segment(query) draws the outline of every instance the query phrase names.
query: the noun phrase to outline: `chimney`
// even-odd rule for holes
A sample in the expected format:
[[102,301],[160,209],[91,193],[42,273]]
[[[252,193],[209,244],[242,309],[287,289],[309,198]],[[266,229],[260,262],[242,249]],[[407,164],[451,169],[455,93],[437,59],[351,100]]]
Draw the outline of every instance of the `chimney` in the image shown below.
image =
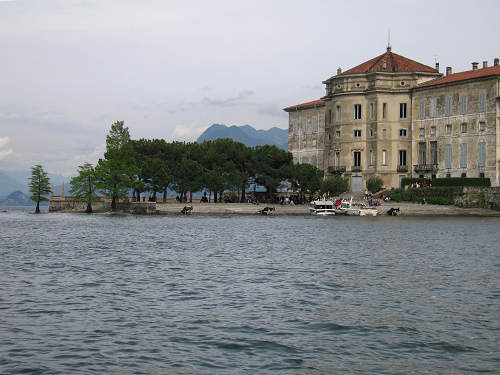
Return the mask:
[[446,68],[446,76],[448,76],[452,74],[452,67],[448,66]]
[[436,62],[435,64],[435,68],[439,73],[439,62]]
[[488,61],[483,61],[483,68],[487,68],[488,66]]
[[472,62],[472,70],[475,71],[478,69],[478,62]]
[[340,66],[337,70],[337,75],[340,75],[342,72],[342,70]]
[[495,58],[494,61],[494,66],[498,66],[499,64],[499,58]]

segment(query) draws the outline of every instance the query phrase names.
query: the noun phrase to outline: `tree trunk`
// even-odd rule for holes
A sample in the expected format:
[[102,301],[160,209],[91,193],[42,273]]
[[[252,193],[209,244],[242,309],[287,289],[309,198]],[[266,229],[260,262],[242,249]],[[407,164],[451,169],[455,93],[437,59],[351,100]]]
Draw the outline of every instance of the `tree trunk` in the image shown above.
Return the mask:
[[167,188],[165,187],[163,191],[163,203],[166,203],[167,201]]
[[39,202],[38,200],[37,203],[35,213],[40,213]]
[[116,208],[116,198],[114,195],[112,198],[111,206],[112,210],[115,210]]
[[87,203],[86,213],[92,213],[92,206],[90,202]]
[[192,203],[192,194],[193,196],[192,191],[189,192],[190,197],[189,202]]
[[245,202],[245,183],[243,183],[242,186],[241,194],[241,198],[240,202],[243,203]]
[[211,203],[211,191],[209,191],[208,198],[208,203]]

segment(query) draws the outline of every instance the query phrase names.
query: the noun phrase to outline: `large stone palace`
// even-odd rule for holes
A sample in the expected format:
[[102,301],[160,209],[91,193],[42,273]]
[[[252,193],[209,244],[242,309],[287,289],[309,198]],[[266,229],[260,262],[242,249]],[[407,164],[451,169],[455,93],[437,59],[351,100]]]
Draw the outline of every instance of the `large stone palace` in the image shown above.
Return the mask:
[[472,70],[452,74],[452,68],[446,67],[446,75],[440,74],[438,62],[434,68],[394,53],[388,47],[385,53],[344,72],[339,68],[336,75],[324,81],[327,93],[321,99],[284,108],[289,115],[288,149],[293,155],[295,163],[311,163],[324,171],[324,176],[342,175],[350,181],[352,191],[363,191],[368,178],[375,176],[382,177],[385,187],[398,187],[403,177],[489,177],[493,186],[500,186],[500,72],[499,59],[495,57],[493,66],[488,67],[488,62],[484,61],[480,69],[477,62],[472,63]]

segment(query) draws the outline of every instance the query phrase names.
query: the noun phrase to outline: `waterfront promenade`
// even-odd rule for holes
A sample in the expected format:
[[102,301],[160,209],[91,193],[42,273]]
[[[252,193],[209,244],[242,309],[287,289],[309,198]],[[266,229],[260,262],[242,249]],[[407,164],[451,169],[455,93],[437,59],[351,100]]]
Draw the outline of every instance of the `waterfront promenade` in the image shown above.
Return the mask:
[[[244,203],[220,203],[215,204],[211,203],[191,203],[166,203],[168,204],[157,203],[156,208],[159,214],[179,214],[184,206],[193,206],[192,214],[256,214],[266,206],[275,208],[274,215],[305,215],[309,214],[309,205],[303,205],[288,206],[278,205],[265,205],[267,204],[256,205]],[[462,208],[454,206],[448,206],[440,205],[390,202],[384,203],[377,207],[378,215],[386,215],[387,210],[392,207],[396,208],[400,208],[400,216],[496,216],[500,217],[500,211],[478,208]]]

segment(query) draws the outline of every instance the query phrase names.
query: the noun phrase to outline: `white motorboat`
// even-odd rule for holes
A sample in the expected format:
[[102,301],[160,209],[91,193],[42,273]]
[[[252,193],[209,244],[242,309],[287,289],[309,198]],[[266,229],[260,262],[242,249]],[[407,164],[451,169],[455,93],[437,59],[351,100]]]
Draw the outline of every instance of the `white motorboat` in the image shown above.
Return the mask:
[[372,207],[367,206],[364,202],[353,202],[352,200],[348,201],[347,200],[343,200],[338,208],[335,210],[337,214],[341,214],[351,216],[377,216],[377,209]]
[[309,208],[311,214],[316,215],[324,216],[331,215],[335,215],[335,206],[333,201],[329,200],[315,200],[310,203],[311,206]]

